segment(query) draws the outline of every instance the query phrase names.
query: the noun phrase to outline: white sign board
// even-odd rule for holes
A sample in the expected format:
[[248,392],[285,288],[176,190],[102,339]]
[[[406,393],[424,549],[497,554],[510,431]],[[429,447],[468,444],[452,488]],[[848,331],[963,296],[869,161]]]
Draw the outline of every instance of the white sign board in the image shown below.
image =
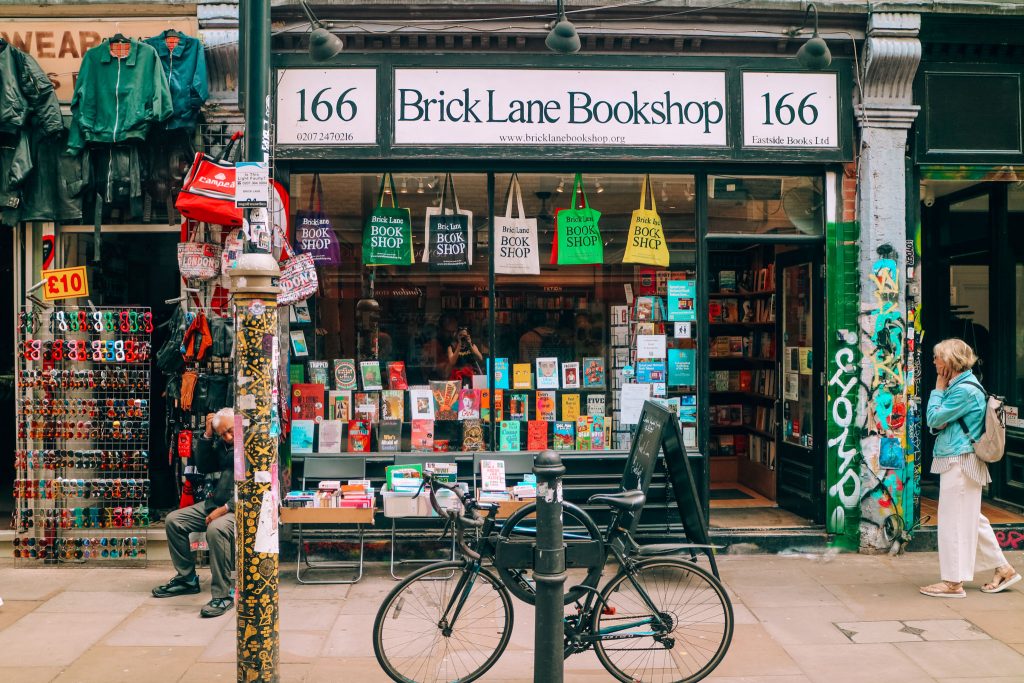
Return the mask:
[[508,69],[411,69],[395,69],[394,88],[394,141],[396,145],[479,145],[581,147],[649,145],[663,147],[724,147],[726,143],[726,79],[724,71],[633,71]]
[[267,208],[269,204],[269,169],[267,164],[263,162],[235,162],[235,207]]
[[742,77],[743,127],[743,143],[744,147],[793,148],[836,148],[840,145],[838,127],[838,82],[836,73],[765,73],[745,72]]
[[277,72],[277,145],[364,145],[377,143],[377,69],[288,69]]

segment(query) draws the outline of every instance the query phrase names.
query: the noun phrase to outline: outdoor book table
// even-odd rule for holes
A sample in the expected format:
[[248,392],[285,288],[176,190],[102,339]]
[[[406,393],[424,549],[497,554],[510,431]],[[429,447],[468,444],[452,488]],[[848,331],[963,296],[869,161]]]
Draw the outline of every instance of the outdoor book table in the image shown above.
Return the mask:
[[[297,538],[296,580],[301,583],[340,584],[356,583],[362,578],[364,566],[365,540],[364,531],[366,526],[373,526],[375,508],[294,508],[282,507],[280,519],[282,524],[294,524]],[[306,490],[308,483],[326,480],[363,479],[365,475],[365,458],[351,457],[343,458],[319,456],[305,458],[301,489]],[[359,561],[331,562],[309,560],[306,538],[327,542],[335,542],[357,539],[359,546]],[[353,578],[339,579],[309,579],[303,577],[311,572],[321,570],[351,570],[355,572]],[[304,530],[304,525],[317,525],[315,529]]]

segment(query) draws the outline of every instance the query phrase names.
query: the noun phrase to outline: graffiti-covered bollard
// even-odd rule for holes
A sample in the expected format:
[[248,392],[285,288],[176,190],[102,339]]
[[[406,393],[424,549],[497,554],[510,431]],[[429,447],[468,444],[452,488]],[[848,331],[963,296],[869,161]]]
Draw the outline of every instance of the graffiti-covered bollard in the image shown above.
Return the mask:
[[537,537],[533,575],[536,585],[534,683],[559,683],[563,682],[564,648],[563,596],[566,577],[562,511],[562,477],[566,470],[557,452],[545,450],[536,457],[533,470],[537,479]]
[[275,377],[278,320],[277,299],[279,267],[272,255],[263,253],[241,254],[231,273],[235,320],[235,440],[242,440],[245,458],[244,479],[238,480],[236,471],[237,677],[238,682],[276,682],[279,676],[278,583],[279,555],[277,531],[279,506],[274,498],[272,478],[277,460],[277,439],[271,429]]

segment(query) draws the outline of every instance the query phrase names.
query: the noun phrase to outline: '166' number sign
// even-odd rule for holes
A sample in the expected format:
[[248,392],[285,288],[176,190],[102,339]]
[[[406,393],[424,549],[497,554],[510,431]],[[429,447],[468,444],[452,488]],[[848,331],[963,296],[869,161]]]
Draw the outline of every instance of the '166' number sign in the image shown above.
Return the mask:
[[357,145],[376,144],[377,113],[376,108],[377,81],[376,69],[287,69],[279,72],[277,82],[277,145],[331,145],[348,144]]
[[762,73],[745,72],[743,76],[743,145],[748,147],[811,148],[836,148],[840,146],[838,127],[837,76],[834,72],[813,74],[794,72]]

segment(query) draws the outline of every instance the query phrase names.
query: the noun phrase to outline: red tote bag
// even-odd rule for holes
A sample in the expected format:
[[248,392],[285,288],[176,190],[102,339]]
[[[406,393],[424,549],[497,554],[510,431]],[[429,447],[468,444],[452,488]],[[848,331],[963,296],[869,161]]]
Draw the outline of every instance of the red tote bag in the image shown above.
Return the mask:
[[218,157],[213,157],[198,151],[190,169],[185,178],[183,186],[175,201],[175,208],[184,216],[194,221],[223,226],[238,227],[242,225],[242,209],[234,207],[235,181],[235,165],[228,158],[237,140],[242,136],[242,132],[236,132]]

